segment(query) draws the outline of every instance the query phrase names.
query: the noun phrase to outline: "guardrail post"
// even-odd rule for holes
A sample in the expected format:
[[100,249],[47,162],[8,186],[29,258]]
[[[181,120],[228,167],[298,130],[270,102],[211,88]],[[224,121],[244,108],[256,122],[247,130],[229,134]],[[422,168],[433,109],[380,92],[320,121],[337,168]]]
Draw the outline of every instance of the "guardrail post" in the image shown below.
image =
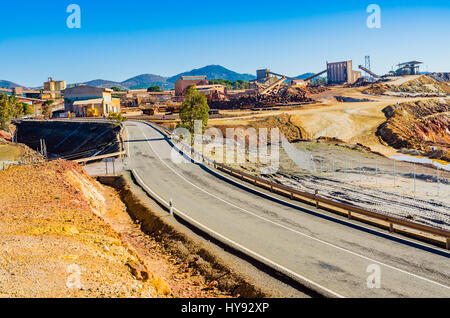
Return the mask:
[[352,217],[351,211],[348,211],[348,219],[350,219],[351,221]]
[[294,198],[294,194],[292,191],[290,194],[290,199],[293,200]]
[[446,241],[446,246],[447,250],[450,250],[450,238],[447,238]]
[[314,195],[316,203],[316,207],[318,210],[319,206],[319,202],[317,196],[318,198],[318,192],[320,191],[316,190],[315,191],[315,195]]
[[170,210],[170,215],[173,216],[173,201],[171,197],[169,204],[170,208],[169,212]]
[[389,230],[392,234],[394,231],[393,223],[389,223]]

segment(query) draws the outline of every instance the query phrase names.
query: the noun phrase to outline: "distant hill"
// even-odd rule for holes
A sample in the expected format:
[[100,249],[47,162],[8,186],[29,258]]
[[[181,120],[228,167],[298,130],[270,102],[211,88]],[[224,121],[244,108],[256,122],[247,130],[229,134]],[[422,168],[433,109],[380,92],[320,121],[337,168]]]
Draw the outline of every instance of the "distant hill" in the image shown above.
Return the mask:
[[123,86],[128,87],[131,89],[142,89],[147,88],[151,86],[160,86],[162,82],[163,83],[166,83],[167,79],[166,77],[158,76],[160,75],[148,74],[143,74],[129,79],[121,83]]
[[233,81],[241,80],[248,81],[255,79],[256,77],[250,74],[242,74],[229,70],[222,66],[218,65],[211,65],[201,68],[192,70],[187,72],[181,73],[172,77],[167,80],[168,82],[173,83],[181,76],[193,76],[206,75],[208,79],[224,79],[228,80]]
[[310,77],[316,74],[314,73],[307,73],[300,75],[294,78],[299,79],[305,79]]
[[96,80],[89,81],[84,83],[83,84],[91,86],[106,88],[118,87],[119,88],[124,90],[128,90],[128,87],[123,86],[121,83],[107,80],[100,79],[96,79]]
[[124,90],[133,89],[145,89],[151,86],[155,85],[160,86],[162,83],[166,83],[167,78],[158,75],[148,74],[144,74],[128,79],[122,82],[118,82],[100,79],[89,81],[82,84],[98,87],[108,88],[117,87]]
[[0,80],[0,88],[10,89],[16,87],[21,87],[21,85],[8,81],[4,80]]

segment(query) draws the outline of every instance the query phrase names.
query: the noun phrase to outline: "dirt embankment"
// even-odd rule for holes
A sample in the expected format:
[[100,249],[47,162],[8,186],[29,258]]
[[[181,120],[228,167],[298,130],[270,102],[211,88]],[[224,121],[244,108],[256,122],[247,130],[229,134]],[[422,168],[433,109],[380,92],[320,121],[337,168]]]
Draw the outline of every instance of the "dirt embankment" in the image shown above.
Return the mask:
[[373,95],[402,95],[415,97],[424,96],[430,96],[428,97],[437,96],[445,96],[450,94],[450,86],[444,82],[440,82],[433,78],[429,76],[424,75],[407,81],[398,83],[394,82],[382,83],[377,83],[370,86],[370,87],[363,91],[363,93]]
[[450,99],[443,99],[439,100],[429,100],[405,103],[389,106],[383,110],[388,120],[378,128],[377,134],[385,142],[389,145],[397,149],[412,149],[420,151],[427,155],[436,159],[440,159],[450,161]]
[[277,116],[270,116],[260,119],[250,121],[245,125],[232,125],[234,124],[226,125],[214,125],[213,127],[219,129],[222,133],[224,137],[232,138],[232,136],[227,136],[227,128],[235,129],[236,136],[239,136],[239,131],[236,129],[243,129],[242,134],[245,134],[250,129],[255,129],[258,135],[261,129],[267,129],[267,139],[259,139],[259,142],[270,142],[271,130],[277,128],[290,142],[303,139],[305,134],[301,127],[295,126],[291,121],[291,116],[284,113]]
[[170,291],[160,287],[164,284],[151,274],[133,251],[122,241],[121,236],[106,223],[102,215],[117,208],[113,195],[85,174],[79,165],[63,161],[57,161],[52,163],[14,167],[0,173],[0,248],[2,252],[0,256],[0,297],[155,297],[169,295]]

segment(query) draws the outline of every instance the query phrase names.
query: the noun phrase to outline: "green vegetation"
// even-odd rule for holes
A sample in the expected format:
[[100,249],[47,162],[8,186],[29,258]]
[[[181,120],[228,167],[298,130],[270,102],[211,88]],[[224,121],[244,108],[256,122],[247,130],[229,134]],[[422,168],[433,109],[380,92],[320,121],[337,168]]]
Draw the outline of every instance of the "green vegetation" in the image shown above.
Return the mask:
[[191,134],[194,134],[194,125],[196,120],[202,121],[202,132],[204,132],[207,126],[209,118],[209,108],[206,97],[202,94],[198,92],[195,85],[192,85],[187,88],[185,95],[185,99],[180,110],[181,127],[188,129]]
[[209,80],[210,84],[219,84],[231,89],[248,89],[249,87],[249,82],[244,81],[242,80],[232,81],[224,79],[216,79],[212,80]]
[[161,88],[162,87],[156,86],[152,86],[148,88],[147,91],[148,92],[160,92],[162,91]]
[[121,113],[117,113],[113,112],[109,114],[108,117],[109,120],[113,120],[119,124],[123,122],[125,119]]
[[127,90],[123,90],[117,87],[111,87],[112,90],[116,92],[120,92],[125,91]]
[[54,100],[47,100],[44,104],[42,108],[42,113],[46,119],[51,119],[53,115],[53,110],[52,105],[54,104]]
[[6,94],[0,94],[0,129],[2,130],[9,131],[9,126],[11,119],[15,118],[17,119],[34,113],[34,109],[33,106],[19,101],[15,96],[9,96]]
[[314,84],[323,85],[327,85],[328,81],[327,82],[327,78],[323,77],[318,77],[314,79],[311,82]]

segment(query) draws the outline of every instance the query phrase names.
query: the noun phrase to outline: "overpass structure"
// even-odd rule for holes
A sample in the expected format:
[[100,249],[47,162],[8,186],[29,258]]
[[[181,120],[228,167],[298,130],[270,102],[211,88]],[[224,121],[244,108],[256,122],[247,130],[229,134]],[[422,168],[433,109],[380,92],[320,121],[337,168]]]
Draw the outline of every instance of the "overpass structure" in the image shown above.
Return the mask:
[[[147,123],[128,121],[124,123],[126,133],[125,148],[128,155],[127,166],[143,189],[160,204],[167,207],[172,200],[174,214],[218,240],[327,297],[450,297],[450,269],[448,265],[450,253],[445,250],[391,233],[316,209],[308,205],[294,202],[272,193],[243,183],[238,179],[227,176],[198,162],[193,162],[177,149],[173,152],[173,143],[156,127]],[[373,279],[378,274],[379,285],[373,285]]]

